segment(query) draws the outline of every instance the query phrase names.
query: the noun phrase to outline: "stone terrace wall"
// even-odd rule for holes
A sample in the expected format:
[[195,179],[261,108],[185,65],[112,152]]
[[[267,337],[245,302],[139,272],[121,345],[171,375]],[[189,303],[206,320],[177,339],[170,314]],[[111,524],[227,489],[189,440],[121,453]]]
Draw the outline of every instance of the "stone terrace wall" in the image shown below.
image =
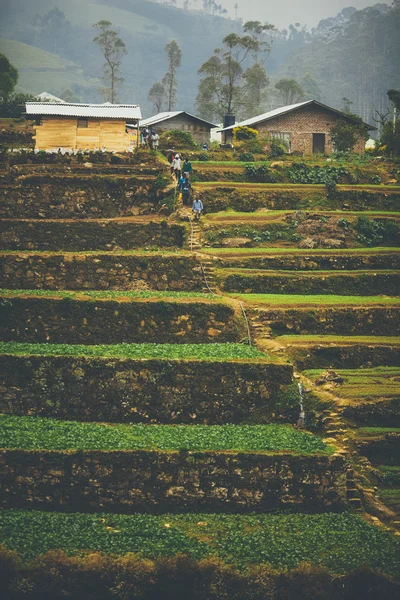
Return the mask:
[[7,341],[19,341],[43,343],[47,342],[73,344],[159,343],[237,342],[241,332],[232,307],[219,303],[206,302],[127,301],[102,300],[98,301],[26,297],[7,297],[2,299],[2,307],[0,327],[0,339]]
[[296,423],[299,412],[298,402],[293,406],[280,406],[277,394],[282,385],[291,383],[293,369],[291,365],[234,362],[145,360],[57,356],[25,356],[1,355],[0,360],[0,385],[5,390],[0,397],[0,413],[29,415],[86,421],[182,423],[201,423],[216,424],[249,422],[253,411],[257,411],[258,420],[261,414],[264,421],[282,421]]
[[286,349],[299,370],[322,368],[341,368],[352,369],[369,366],[400,366],[400,347],[385,345],[348,344],[332,343],[328,345],[319,345],[317,341],[315,345],[305,346],[292,346]]
[[60,250],[73,251],[125,249],[161,247],[182,247],[186,236],[186,228],[182,225],[173,224],[169,225],[166,221],[155,221],[138,222],[126,220],[112,220],[96,221],[92,220],[78,221],[44,221],[2,220],[0,224],[0,248],[7,250],[45,250],[56,251]]
[[194,256],[142,255],[110,254],[82,255],[76,254],[70,255],[16,254],[0,253],[0,276],[3,286],[12,289],[59,289],[76,290],[93,289],[100,290],[127,290],[142,289],[184,291],[203,291],[203,278],[199,261]]
[[382,294],[393,296],[400,294],[400,273],[350,273],[342,274],[336,272],[328,275],[315,273],[307,275],[292,273],[234,272],[221,270],[217,276],[221,289],[228,293],[245,293],[305,294],[362,295],[377,295]]
[[217,265],[227,268],[240,269],[252,269],[304,271],[330,270],[334,271],[349,270],[400,269],[400,252],[396,253],[392,252],[383,252],[367,254],[363,253],[355,253],[331,252],[318,255],[318,251],[313,251],[308,254],[304,253],[292,254],[265,255],[255,256],[230,257],[220,256]]
[[0,185],[0,218],[108,218],[144,214],[148,214],[153,211],[156,203],[161,195],[161,191],[157,189],[155,177],[150,175],[129,177],[107,176],[95,176],[90,177],[74,176],[55,176],[37,175],[24,178],[20,177],[13,183]]
[[327,210],[341,209],[345,203],[353,210],[397,210],[400,198],[400,191],[383,188],[364,190],[349,189],[338,187],[336,192],[327,200],[325,189],[317,187],[313,189],[307,186],[296,190],[273,187],[256,189],[236,188],[228,185],[216,184],[215,188],[204,188],[200,186],[194,186],[197,194],[201,195],[206,212],[212,213],[231,208],[237,211],[252,212],[262,208],[278,210],[306,210],[318,206]]
[[183,452],[119,451],[110,452],[92,451],[83,452],[0,450],[0,463],[3,474],[1,505],[5,507],[66,511],[154,512],[207,511],[241,512],[252,511],[265,512],[277,509],[290,509],[306,511],[342,510],[346,504],[346,480],[344,459],[340,457],[249,454],[239,453],[200,452],[192,453]]
[[259,320],[270,326],[272,330],[281,334],[315,334],[348,335],[382,335],[387,336],[399,334],[400,326],[400,308],[395,306],[377,307],[362,307],[358,306],[350,307],[321,307],[274,309],[248,309],[248,314],[255,314]]

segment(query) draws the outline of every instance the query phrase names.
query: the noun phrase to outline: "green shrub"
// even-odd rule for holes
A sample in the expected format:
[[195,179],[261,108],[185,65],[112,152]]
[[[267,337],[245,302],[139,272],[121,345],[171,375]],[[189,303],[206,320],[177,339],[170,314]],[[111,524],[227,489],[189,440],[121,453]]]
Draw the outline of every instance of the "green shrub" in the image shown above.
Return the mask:
[[398,225],[394,220],[388,219],[371,219],[363,215],[358,218],[355,228],[358,232],[357,238],[359,242],[368,246],[387,245],[396,244],[399,231]]
[[200,155],[198,160],[204,162],[210,161],[209,160],[209,156],[207,155],[209,154],[204,153],[200,154]]
[[258,136],[258,131],[249,127],[245,126],[234,127],[233,132],[235,141],[252,140],[256,139]]
[[287,150],[286,146],[282,143],[272,142],[270,147],[269,156],[269,157],[274,158],[282,157],[286,154]]
[[295,162],[287,171],[289,179],[291,183],[310,184],[328,184],[339,183],[341,179],[349,175],[348,171],[344,167],[340,166],[341,167],[327,166],[321,167],[317,165],[313,166],[308,165],[302,162],[297,163]]
[[173,147],[183,149],[198,149],[199,145],[195,141],[193,137],[190,133],[178,130],[168,130],[162,132],[160,136],[160,147],[162,148]]
[[239,161],[244,162],[254,162],[254,155],[248,152],[245,152],[239,155]]

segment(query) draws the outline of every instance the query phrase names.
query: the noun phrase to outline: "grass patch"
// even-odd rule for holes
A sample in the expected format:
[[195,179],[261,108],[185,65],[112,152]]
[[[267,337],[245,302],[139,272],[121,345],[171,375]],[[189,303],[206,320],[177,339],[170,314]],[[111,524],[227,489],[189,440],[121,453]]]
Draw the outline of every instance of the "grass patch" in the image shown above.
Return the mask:
[[275,248],[271,247],[265,248],[240,248],[236,249],[224,248],[204,248],[200,251],[205,254],[231,256],[239,256],[237,257],[252,255],[256,256],[263,255],[288,254],[312,256],[315,255],[360,254],[369,255],[379,253],[400,253],[400,249],[396,247],[376,247],[364,248],[332,249],[303,249],[287,247],[279,247]]
[[233,297],[250,304],[263,304],[278,307],[304,305],[315,305],[319,306],[340,305],[366,306],[377,305],[400,305],[400,300],[396,298],[384,296],[350,296],[328,295],[295,295],[261,294],[229,294]]
[[321,345],[325,344],[332,345],[353,345],[357,344],[368,345],[379,345],[400,346],[400,337],[380,336],[348,336],[350,337],[331,335],[284,335],[277,338],[279,341],[284,343],[298,346],[303,345],[307,346],[312,345]]
[[332,572],[342,574],[361,566],[376,568],[395,575],[400,569],[400,540],[391,534],[365,522],[361,517],[350,514],[336,514],[330,513],[317,515],[295,514],[239,515],[191,513],[182,515],[171,514],[157,515],[82,514],[78,513],[68,514],[36,511],[6,510],[0,514],[0,524],[4,543],[10,548],[19,552],[26,560],[44,552],[60,548],[72,555],[87,550],[118,554],[136,552],[149,559],[183,553],[197,559],[215,555],[225,562],[241,567],[269,562],[276,569],[293,569],[302,561],[326,567]]
[[[343,383],[333,389],[336,396],[347,398],[360,399],[390,398],[395,397],[400,397],[400,367],[375,367],[377,368],[357,369],[335,369],[336,373],[343,378]],[[305,370],[304,375],[315,381],[324,371],[323,369]],[[358,429],[358,432],[385,433],[384,428],[376,427]],[[392,432],[396,429],[390,428],[386,432]]]
[[72,299],[106,299],[125,298],[140,299],[163,298],[180,299],[199,298],[216,299],[216,295],[210,293],[194,292],[162,291],[140,290],[119,291],[117,290],[95,290],[73,291],[36,289],[20,290],[0,289],[0,295],[7,297],[17,297],[22,296],[67,298]]
[[[266,209],[251,213],[248,212],[222,211],[206,215],[205,220],[208,221],[241,221],[245,220],[247,221],[270,220],[288,215],[294,215],[299,211],[293,210],[269,210]],[[399,212],[391,211],[365,211],[317,210],[307,211],[308,212],[312,212],[312,215],[329,216],[343,216],[350,217],[365,216],[369,217],[378,216],[386,216],[396,218],[400,218]]]
[[289,425],[224,425],[220,426],[210,425],[195,425],[191,426],[179,425],[113,425],[93,423],[80,423],[73,421],[59,421],[54,419],[33,417],[20,417],[1,415],[0,420],[0,447],[4,448],[60,450],[78,449],[83,450],[135,450],[139,449],[172,451],[183,449],[197,451],[224,451],[235,450],[266,453],[285,451],[301,454],[331,454],[334,450],[325,444],[319,437],[300,431]]
[[243,344],[228,343],[198,344],[152,344],[148,343],[136,344],[92,345],[46,344],[7,342],[0,342],[0,353],[16,355],[65,356],[78,356],[141,359],[160,359],[173,360],[192,359],[218,361],[241,360],[258,361],[262,359],[267,360],[267,355],[253,347]]

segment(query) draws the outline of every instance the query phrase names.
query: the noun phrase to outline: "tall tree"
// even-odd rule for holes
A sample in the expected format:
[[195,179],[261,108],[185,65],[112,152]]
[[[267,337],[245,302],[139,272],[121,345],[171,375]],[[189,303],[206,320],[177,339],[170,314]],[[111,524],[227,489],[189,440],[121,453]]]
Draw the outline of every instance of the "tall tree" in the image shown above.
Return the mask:
[[16,68],[11,64],[6,56],[0,53],[0,104],[6,104],[9,100],[13,92],[18,80],[18,72]]
[[162,81],[162,85],[166,92],[167,110],[170,111],[174,110],[177,100],[177,80],[176,73],[181,64],[182,53],[178,45],[174,39],[170,43],[165,46],[165,52],[167,53],[168,65],[168,69]]
[[278,91],[281,99],[285,105],[289,105],[298,102],[303,98],[304,94],[303,90],[299,83],[296,80],[283,78],[276,83],[275,87]]
[[257,48],[257,43],[252,37],[247,35],[242,37],[235,33],[231,33],[223,39],[224,46],[215,50],[213,55],[202,65],[198,72],[203,77],[199,85],[196,105],[200,115],[207,119],[213,117],[221,119],[226,112],[230,113],[238,111],[244,94],[242,87],[243,65],[250,52],[255,52]]
[[105,100],[114,103],[118,102],[117,88],[122,84],[124,80],[120,75],[121,60],[127,53],[126,47],[124,43],[118,35],[116,31],[112,29],[112,23],[106,20],[102,20],[92,26],[99,29],[99,34],[93,40],[99,47],[105,59],[103,80],[106,87],[99,89],[103,95]]
[[162,83],[158,82],[154,83],[150,90],[148,95],[148,99],[153,103],[154,107],[157,112],[161,112],[165,97],[165,89]]

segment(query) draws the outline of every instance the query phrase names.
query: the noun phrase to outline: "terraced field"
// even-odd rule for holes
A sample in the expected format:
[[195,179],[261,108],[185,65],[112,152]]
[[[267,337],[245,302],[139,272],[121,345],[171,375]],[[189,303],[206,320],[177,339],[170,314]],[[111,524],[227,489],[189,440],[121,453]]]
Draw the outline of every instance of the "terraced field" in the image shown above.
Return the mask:
[[[87,176],[89,205],[98,209],[88,218],[80,204],[59,190],[62,171],[57,172],[57,203],[51,204],[51,176],[44,197],[38,188],[29,187],[28,211],[45,211],[41,217],[13,218],[9,195],[7,213],[2,221],[0,359],[0,456],[3,490],[0,523],[4,545],[23,557],[29,582],[52,569],[54,561],[77,573],[87,572],[87,560],[102,566],[91,571],[97,582],[105,563],[122,577],[121,561],[131,561],[129,570],[143,581],[151,571],[154,583],[164,568],[166,582],[186,571],[209,569],[219,581],[241,581],[242,599],[257,585],[267,599],[267,584],[280,592],[291,574],[304,578],[282,597],[293,598],[309,585],[335,586],[336,576],[355,578],[355,598],[362,586],[353,569],[380,569],[381,575],[367,571],[375,585],[392,595],[399,568],[399,482],[400,374],[399,301],[398,186],[338,185],[336,197],[327,199],[325,186],[234,183],[226,179],[231,166],[233,179],[238,167],[225,163],[223,183],[195,182],[209,212],[200,223],[190,224],[183,206],[168,217],[139,214],[142,203],[156,201],[136,194],[140,181],[132,182],[132,190],[114,188],[117,205]],[[204,179],[219,165],[201,165]],[[40,567],[31,559],[54,549],[40,560]],[[71,574],[65,588],[76,585]],[[68,172],[68,187],[75,172]]]

